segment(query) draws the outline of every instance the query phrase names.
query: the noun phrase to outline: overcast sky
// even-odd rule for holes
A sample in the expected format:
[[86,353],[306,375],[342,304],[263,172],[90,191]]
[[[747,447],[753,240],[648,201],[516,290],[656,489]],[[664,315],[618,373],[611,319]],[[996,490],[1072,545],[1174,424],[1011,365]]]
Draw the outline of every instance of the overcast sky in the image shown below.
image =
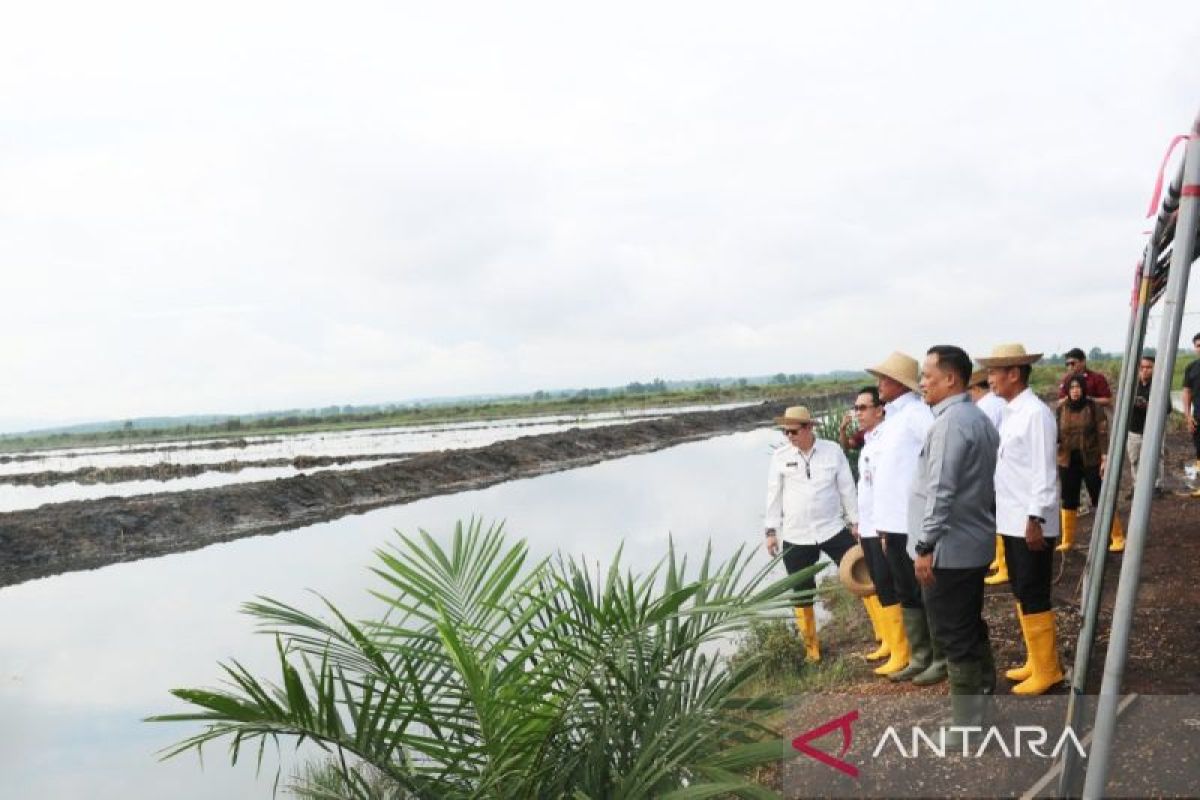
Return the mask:
[[860,368],[899,348],[917,354],[933,343],[958,342],[974,353],[1012,339],[1046,352],[1121,345],[1149,194],[1166,145],[1200,110],[1200,3],[1005,2],[547,3],[132,3],[26,3],[8,7],[0,35],[0,254],[7,300],[0,322],[4,372],[0,419],[7,428],[74,420],[376,402],[423,396],[623,384],[629,381]]

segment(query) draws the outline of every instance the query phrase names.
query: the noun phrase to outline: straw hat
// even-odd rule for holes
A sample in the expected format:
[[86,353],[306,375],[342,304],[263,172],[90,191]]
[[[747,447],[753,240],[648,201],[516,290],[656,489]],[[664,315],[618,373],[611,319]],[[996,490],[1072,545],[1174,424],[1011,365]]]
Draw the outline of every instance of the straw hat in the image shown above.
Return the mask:
[[876,591],[868,571],[864,553],[860,543],[846,551],[839,565],[838,574],[841,583],[852,593],[861,597],[873,595]]
[[984,368],[977,369],[971,374],[968,386],[973,387],[978,385],[987,383],[987,367],[982,367]]
[[807,407],[803,406],[794,406],[786,408],[784,415],[775,419],[775,424],[783,426],[790,424],[809,423],[814,425],[816,421]]
[[867,372],[877,377],[886,377],[897,381],[913,391],[919,391],[919,377],[918,362],[913,358],[900,352],[893,352],[879,365],[867,368]]
[[985,368],[1023,366],[1032,364],[1042,358],[1042,353],[1028,354],[1022,344],[1016,343],[996,345],[989,357],[981,357],[977,359],[980,365]]

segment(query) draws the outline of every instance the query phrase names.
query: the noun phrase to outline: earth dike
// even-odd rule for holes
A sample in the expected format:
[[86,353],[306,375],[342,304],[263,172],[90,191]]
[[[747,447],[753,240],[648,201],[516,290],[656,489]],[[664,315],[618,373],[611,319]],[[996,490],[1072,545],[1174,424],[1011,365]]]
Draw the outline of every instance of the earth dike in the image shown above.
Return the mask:
[[61,503],[0,514],[0,587],[57,574],[196,549],[220,542],[292,529],[434,496],[478,489],[503,482],[586,466],[617,457],[655,451],[686,442],[763,427],[784,410],[784,403],[766,403],[729,409],[687,413],[644,421],[521,437],[476,448],[416,454],[406,460],[360,469],[328,470],[286,478],[185,491]]

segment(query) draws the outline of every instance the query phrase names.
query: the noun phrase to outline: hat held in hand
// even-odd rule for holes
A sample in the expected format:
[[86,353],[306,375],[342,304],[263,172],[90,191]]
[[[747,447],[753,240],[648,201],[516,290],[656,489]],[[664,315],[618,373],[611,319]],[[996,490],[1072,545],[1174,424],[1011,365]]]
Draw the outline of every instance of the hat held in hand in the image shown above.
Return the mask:
[[852,593],[860,597],[865,597],[875,594],[875,588],[869,574],[863,550],[861,544],[858,544],[846,551],[839,565],[838,574],[841,583]]

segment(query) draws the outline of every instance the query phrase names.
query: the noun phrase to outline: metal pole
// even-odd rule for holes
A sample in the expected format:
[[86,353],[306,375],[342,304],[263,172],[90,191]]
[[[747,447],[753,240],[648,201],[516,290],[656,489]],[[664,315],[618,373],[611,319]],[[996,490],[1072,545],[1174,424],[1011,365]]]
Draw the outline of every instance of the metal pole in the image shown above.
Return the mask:
[[[1147,244],[1140,267],[1120,377],[1118,382],[1112,434],[1110,438],[1107,457],[1108,469],[1096,505],[1094,525],[1086,563],[1087,576],[1083,584],[1081,601],[1082,621],[1071,676],[1066,725],[1073,730],[1080,730],[1084,694],[1097,627],[1107,555],[1107,535],[1113,520],[1126,447],[1126,432],[1136,381],[1136,368],[1143,346],[1148,320],[1151,273],[1157,260],[1157,227]],[[1058,797],[1075,797],[1080,777],[1080,759],[1073,748],[1064,748],[1058,786]]]
[[1082,798],[1101,798],[1105,789],[1115,726],[1118,697],[1122,682],[1148,524],[1158,453],[1162,445],[1169,406],[1169,398],[1190,271],[1196,248],[1196,238],[1200,222],[1200,137],[1194,137],[1188,142],[1184,165],[1184,179],[1172,261],[1164,303],[1163,327],[1160,332],[1158,350],[1142,446],[1144,453],[1150,453],[1149,463],[1143,462],[1136,480],[1127,541],[1120,576],[1094,731],[1094,745],[1087,769]]

